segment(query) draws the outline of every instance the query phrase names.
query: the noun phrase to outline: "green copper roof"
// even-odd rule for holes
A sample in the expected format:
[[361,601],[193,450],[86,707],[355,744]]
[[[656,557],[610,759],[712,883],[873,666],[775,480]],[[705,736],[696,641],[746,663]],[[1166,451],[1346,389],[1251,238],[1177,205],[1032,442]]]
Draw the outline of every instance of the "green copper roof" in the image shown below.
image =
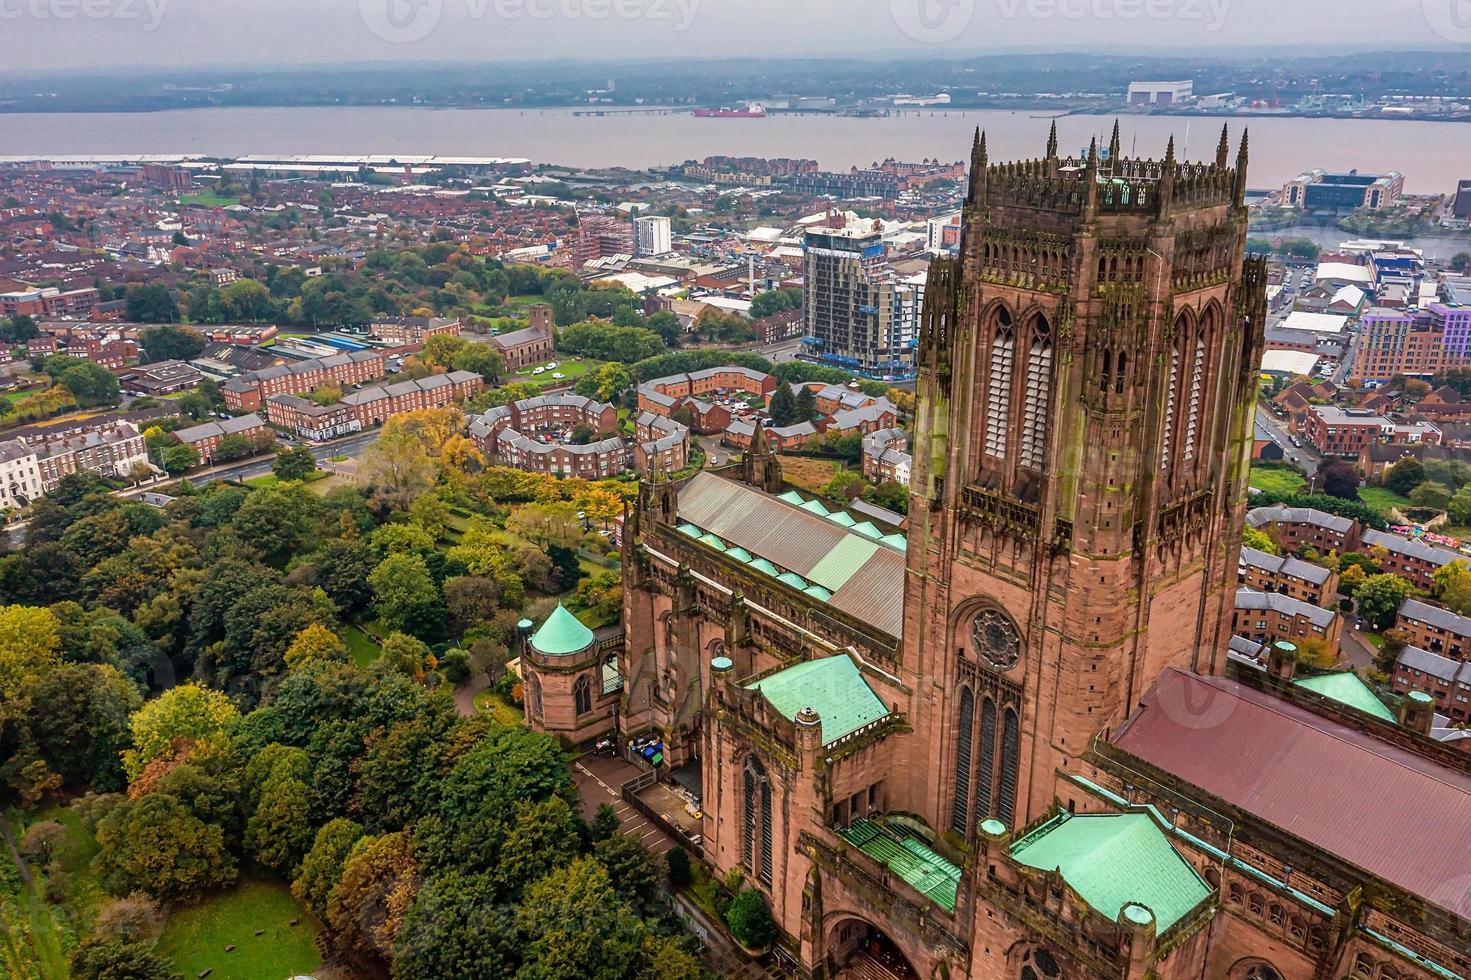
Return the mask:
[[750,563],[750,567],[763,572],[774,577],[779,574],[777,568],[769,561],[763,558],[756,558]]
[[1367,713],[1386,721],[1392,722],[1396,721],[1395,715],[1353,671],[1346,671],[1302,678],[1294,681],[1294,685],[1313,692],[1332,700]]
[[888,710],[862,677],[853,661],[847,655],[840,654],[799,663],[750,684],[748,688],[759,690],[780,713],[792,721],[803,708],[811,707],[820,715],[823,745],[829,745],[887,715]]
[[724,553],[727,549],[725,543],[718,537],[712,534],[706,534],[698,538],[701,542]]
[[829,512],[820,502],[815,499],[801,505],[801,509],[805,510],[823,517],[828,516]]
[[551,656],[577,653],[587,648],[594,640],[594,633],[559,603],[543,624],[531,638],[530,643],[537,652]]
[[702,533],[698,527],[688,523],[683,523],[677,526],[677,530],[693,538],[698,539]]
[[732,547],[725,552],[727,556],[735,559],[744,563],[749,563],[752,559],[751,554],[743,548],[737,547]]
[[850,515],[842,511],[838,511],[828,515],[828,520],[845,527],[852,527],[857,523]]
[[879,539],[881,543],[902,551],[906,550],[907,546],[907,539],[903,534],[897,533],[892,533],[885,535]]
[[875,540],[881,539],[885,535],[875,525],[868,521],[864,521],[853,526],[851,530],[868,538]]
[[789,490],[779,495],[777,499],[795,505],[800,506],[805,502],[803,497],[795,491]]
[[791,572],[787,572],[777,576],[777,580],[789,585],[800,590],[807,588],[807,583],[802,577]]
[[817,598],[825,602],[831,599],[832,593],[825,588],[819,585],[812,585],[803,590],[810,596]]
[[1012,846],[1011,854],[1018,862],[1043,871],[1058,870],[1063,878],[1093,910],[1114,921],[1124,905],[1135,901],[1154,912],[1158,932],[1163,932],[1208,898],[1212,890],[1174,849],[1151,816],[1143,813],[1072,815],[1062,813]]
[[859,819],[846,829],[838,832],[840,836],[897,874],[908,884],[950,912],[954,912],[960,869],[937,854],[920,840],[907,836],[901,837],[888,829],[865,819]]

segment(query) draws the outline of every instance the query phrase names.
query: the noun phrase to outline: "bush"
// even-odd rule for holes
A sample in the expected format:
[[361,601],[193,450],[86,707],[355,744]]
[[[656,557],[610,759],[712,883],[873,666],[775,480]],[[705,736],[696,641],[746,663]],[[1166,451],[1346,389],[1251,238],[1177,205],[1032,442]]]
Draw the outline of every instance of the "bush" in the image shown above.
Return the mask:
[[744,946],[751,949],[763,948],[770,945],[776,938],[776,927],[764,900],[760,893],[748,888],[737,896],[725,914],[726,922],[735,938]]
[[460,684],[470,677],[469,654],[465,649],[453,648],[444,652],[438,659],[440,669],[447,681],[452,684]]

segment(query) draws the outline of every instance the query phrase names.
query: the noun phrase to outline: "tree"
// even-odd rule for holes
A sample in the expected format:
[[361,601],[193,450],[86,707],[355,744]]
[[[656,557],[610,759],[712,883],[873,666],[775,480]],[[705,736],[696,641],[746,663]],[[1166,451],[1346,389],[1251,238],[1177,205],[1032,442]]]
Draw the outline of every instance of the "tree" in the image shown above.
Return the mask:
[[1471,613],[1471,570],[1465,560],[1456,560],[1440,567],[1433,573],[1434,594],[1447,608],[1460,615]]
[[1423,464],[1415,457],[1405,457],[1391,466],[1385,476],[1384,485],[1389,489],[1402,496],[1408,496],[1411,490],[1426,480]]
[[319,918],[325,917],[329,896],[340,880],[344,866],[354,846],[363,837],[363,828],[356,821],[339,817],[330,821],[317,830],[311,847],[302,862],[297,876],[291,885],[292,894],[310,911]]
[[231,883],[236,875],[235,863],[225,846],[221,827],[205,824],[167,793],[150,793],[135,801],[126,801],[115,808],[98,824],[97,837],[99,848],[96,863],[103,886],[112,894],[126,894],[138,889],[161,901],[189,900],[208,890]]
[[223,463],[246,459],[256,454],[256,448],[251,439],[240,433],[232,433],[223,437],[215,449],[212,460],[216,463]]
[[57,851],[66,841],[67,831],[65,826],[55,821],[45,820],[32,824],[25,830],[18,847],[20,853],[32,863],[43,866],[49,862]]
[[279,484],[257,488],[251,491],[234,515],[232,526],[239,539],[252,548],[269,564],[280,567],[315,543],[322,506],[321,499],[304,486],[297,484]]
[[1450,260],[1450,268],[1454,271],[1460,273],[1466,273],[1471,267],[1471,252],[1462,251],[1454,254]]
[[65,362],[58,371],[53,365],[54,359],[46,365],[55,383],[72,393],[78,404],[84,407],[115,404],[120,398],[120,388],[115,374],[100,365],[70,357],[60,358]]
[[419,639],[401,632],[393,632],[382,643],[382,654],[379,662],[384,669],[395,671],[418,682],[423,682],[428,670],[432,670],[436,663],[430,648]]
[[1453,524],[1464,527],[1471,523],[1471,483],[1454,492],[1448,503],[1447,509],[1450,520]]
[[170,291],[164,285],[153,283],[134,287],[128,290],[125,297],[126,317],[131,323],[169,323],[177,321],[179,314],[178,307]]
[[1399,608],[1405,600],[1414,594],[1415,589],[1408,581],[1394,574],[1382,573],[1369,576],[1357,588],[1355,593],[1359,614],[1377,629],[1382,630],[1393,625]]
[[445,977],[513,977],[518,953],[511,906],[501,903],[496,887],[488,875],[450,871],[427,880],[406,916],[394,950],[393,974],[396,980],[438,980]]
[[768,414],[775,426],[787,426],[799,422],[798,409],[795,396],[788,384],[779,382],[771,398],[768,409]]
[[316,458],[309,449],[301,447],[279,449],[271,470],[281,481],[303,481],[318,470]]
[[123,752],[123,763],[130,779],[136,777],[148,763],[156,759],[175,757],[182,747],[196,746],[204,748],[222,747],[230,732],[239,721],[239,711],[226,695],[191,683],[170,689],[135,712],[130,723],[133,747]]
[[751,949],[764,948],[774,941],[776,934],[775,924],[761,894],[753,889],[745,889],[734,899],[726,913],[726,922],[735,938],[744,946]]
[[389,958],[408,910],[417,896],[421,880],[411,837],[405,832],[360,840],[344,866],[341,880],[328,899],[326,918],[333,943],[347,955]]
[[1340,576],[1338,590],[1342,594],[1352,598],[1369,575],[1362,565],[1352,564],[1343,570]]
[[1451,492],[1444,484],[1427,481],[1412,489],[1409,495],[1411,502],[1417,507],[1438,510],[1445,510],[1451,498]]
[[130,716],[142,705],[137,687],[111,664],[66,663],[45,671],[36,681],[31,693],[32,703],[46,705],[46,710],[31,713],[29,729],[38,754],[66,785],[76,787],[91,786],[104,790],[120,789],[126,785],[119,754],[130,742]]
[[590,831],[593,841],[599,841],[606,840],[612,837],[618,832],[620,825],[616,812],[610,804],[604,803],[599,805],[590,824]]
[[563,977],[612,978],[624,976],[638,956],[644,930],[642,925],[618,899],[605,869],[592,858],[580,858],[544,876],[528,888],[515,914],[517,931],[525,937],[524,963],[518,976],[529,979]]
[[546,549],[551,547],[574,548],[582,539],[584,532],[574,507],[570,504],[558,503],[539,504],[533,503],[517,508],[506,521],[506,528],[508,533],[522,537]]
[[245,830],[245,843],[259,864],[289,879],[296,873],[299,864],[313,843],[312,808],[312,793],[303,779],[284,768],[268,778],[259,790],[259,800],[255,813],[250,817]]
[[253,322],[270,319],[274,311],[274,304],[267,288],[259,282],[249,278],[240,278],[219,290],[218,301],[225,320]]
[[178,980],[181,975],[172,968],[167,961],[155,954],[153,942],[124,942],[119,940],[93,937],[84,941],[70,954],[68,964],[72,980]]
[[375,443],[363,454],[358,473],[359,482],[366,486],[374,487],[390,505],[399,510],[407,509],[414,499],[432,488],[438,468],[423,442],[400,426],[393,425],[397,418],[389,421]]
[[200,460],[198,452],[190,445],[180,444],[164,448],[158,451],[159,462],[167,473],[171,475],[178,475],[199,466]]
[[818,412],[815,399],[815,392],[810,388],[804,385],[796,394],[795,401],[796,418],[798,422],[815,420],[818,416]]
[[0,340],[10,344],[23,344],[39,335],[39,329],[34,318],[27,314],[17,314],[0,324]]
[[688,853],[681,847],[676,846],[669,849],[666,853],[667,874],[670,884],[677,889],[687,886],[692,881],[692,871]]
[[335,633],[319,623],[313,623],[297,634],[291,645],[286,652],[284,658],[287,668],[294,670],[316,663],[337,662],[346,662],[349,658],[347,648]]
[[374,597],[374,609],[384,626],[391,630],[402,630],[416,623],[440,602],[439,592],[424,560],[419,554],[392,554],[381,562],[368,578]]
[[1325,462],[1319,470],[1323,490],[1326,494],[1346,500],[1358,500],[1359,477],[1353,466],[1344,460],[1334,459]]
[[608,872],[610,883],[622,899],[641,912],[652,912],[659,904],[662,875],[652,856],[634,837],[615,834],[594,844],[594,854]]

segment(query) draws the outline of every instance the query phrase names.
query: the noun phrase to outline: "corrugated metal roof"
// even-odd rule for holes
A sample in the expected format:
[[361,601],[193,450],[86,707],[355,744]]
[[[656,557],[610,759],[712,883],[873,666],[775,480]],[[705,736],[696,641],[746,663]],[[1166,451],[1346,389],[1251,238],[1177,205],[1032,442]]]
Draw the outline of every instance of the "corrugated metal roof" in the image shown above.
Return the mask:
[[1471,919],[1471,890],[1454,885],[1471,871],[1471,777],[1264,693],[1222,678],[1202,677],[1171,669],[1164,672],[1143,699],[1141,709],[1122,726],[1112,742],[1121,749],[1247,811],[1279,829],[1461,917]]
[[858,819],[847,829],[838,831],[840,836],[897,874],[901,879],[948,911],[954,911],[961,870],[921,842],[911,837],[900,837],[888,829],[866,819]]
[[699,473],[679,492],[680,531],[688,527],[715,535],[721,540],[754,556],[751,566],[774,576],[788,570],[833,592],[829,605],[858,618],[897,638],[902,631],[905,560],[901,551],[882,545],[861,533],[860,528],[847,529],[786,499],[769,496],[748,486],[707,473]]

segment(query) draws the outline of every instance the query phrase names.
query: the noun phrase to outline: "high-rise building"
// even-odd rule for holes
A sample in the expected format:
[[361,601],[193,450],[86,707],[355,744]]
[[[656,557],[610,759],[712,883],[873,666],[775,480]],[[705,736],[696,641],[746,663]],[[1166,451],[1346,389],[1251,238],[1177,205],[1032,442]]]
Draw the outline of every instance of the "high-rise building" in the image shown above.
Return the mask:
[[646,257],[666,254],[672,250],[671,221],[667,216],[640,216],[634,220],[634,234],[635,256]]
[[877,222],[859,221],[837,226],[823,225],[810,228],[805,235],[803,252],[804,286],[804,321],[803,356],[823,364],[840,367],[871,377],[903,378],[913,376],[913,332],[905,329],[905,318],[896,275],[887,262]]
[[1360,329],[1355,339],[1352,378],[1373,385],[1383,384],[1396,375],[1427,378],[1448,370],[1471,368],[1471,307],[1450,302],[1432,302],[1419,309],[1368,308],[1360,315]]
[[861,502],[842,508],[788,485],[761,426],[741,463],[678,481],[650,474],[622,525],[625,641],[618,647],[557,611],[523,642],[527,724],[580,743],[612,731],[631,757],[622,792],[636,797],[651,778],[698,789],[702,815],[688,820],[651,794],[640,811],[688,843],[713,874],[758,891],[780,927],[772,957],[790,977],[975,980],[1333,980],[1470,976],[1471,894],[1457,877],[1471,834],[1471,762],[1430,735],[1432,698],[1406,697],[1394,714],[1352,671],[1295,680],[1297,650],[1285,640],[1265,649],[1231,634],[1266,304],[1266,262],[1246,257],[1245,138],[1232,166],[1224,134],[1213,162],[1124,158],[1116,132],[1109,151],[1059,158],[1054,137],[1042,158],[993,166],[976,140],[959,257],[936,259],[926,283],[907,521]]

